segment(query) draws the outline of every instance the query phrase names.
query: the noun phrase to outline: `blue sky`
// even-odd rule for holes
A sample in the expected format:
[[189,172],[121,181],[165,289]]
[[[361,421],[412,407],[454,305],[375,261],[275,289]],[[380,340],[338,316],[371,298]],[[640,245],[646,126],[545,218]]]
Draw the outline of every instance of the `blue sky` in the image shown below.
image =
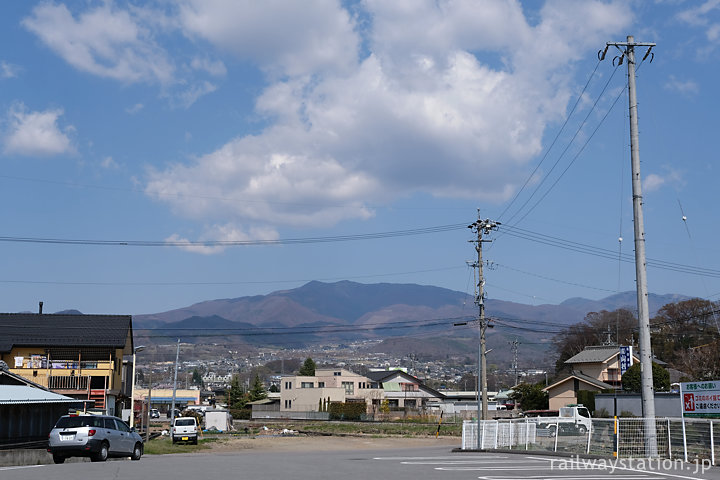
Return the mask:
[[[633,255],[626,69],[613,66],[614,50],[598,65],[597,52],[609,41],[624,41],[629,33],[642,42],[656,42],[654,62],[645,61],[638,70],[640,137],[648,258],[664,267],[647,269],[650,291],[717,298],[720,293],[718,238],[716,150],[720,44],[720,2],[662,1],[356,1],[250,2],[234,0],[82,1],[66,2],[1,2],[0,13],[0,199],[3,206],[0,251],[0,311],[33,311],[42,299],[47,312],[73,308],[89,313],[155,313],[209,299],[238,297],[297,287],[310,280],[421,283],[472,292],[473,277],[465,262],[475,257],[467,228],[380,239],[274,245],[219,246],[211,242],[325,238],[468,224],[480,215],[504,223],[485,250],[488,297],[534,304],[557,303],[570,297],[598,298],[634,288],[634,267],[616,255]],[[127,241],[131,245],[107,245],[23,242],[18,239]]]

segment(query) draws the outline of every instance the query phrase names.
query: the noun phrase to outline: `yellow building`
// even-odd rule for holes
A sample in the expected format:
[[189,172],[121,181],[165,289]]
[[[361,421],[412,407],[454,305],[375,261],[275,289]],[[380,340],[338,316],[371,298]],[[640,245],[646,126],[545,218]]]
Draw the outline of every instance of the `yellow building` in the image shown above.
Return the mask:
[[[119,414],[121,401],[129,403],[133,351],[132,318],[128,315],[39,314],[20,313],[16,314],[0,314],[0,359],[7,363],[12,373],[28,379],[57,393],[88,402],[88,407],[113,415]],[[123,357],[130,359],[123,367]]]

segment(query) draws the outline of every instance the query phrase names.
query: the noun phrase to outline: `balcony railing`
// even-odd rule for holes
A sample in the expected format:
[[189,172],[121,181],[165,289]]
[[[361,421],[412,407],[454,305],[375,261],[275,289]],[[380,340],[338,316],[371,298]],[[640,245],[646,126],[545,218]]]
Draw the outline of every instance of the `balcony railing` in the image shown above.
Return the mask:
[[48,387],[52,390],[78,390],[87,391],[89,386],[90,378],[89,376],[48,376]]

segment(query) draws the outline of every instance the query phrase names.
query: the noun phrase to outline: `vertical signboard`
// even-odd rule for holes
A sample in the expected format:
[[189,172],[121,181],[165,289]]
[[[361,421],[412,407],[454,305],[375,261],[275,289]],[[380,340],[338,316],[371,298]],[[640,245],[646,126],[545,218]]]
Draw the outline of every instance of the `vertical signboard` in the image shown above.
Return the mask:
[[716,416],[720,415],[720,380],[712,380],[710,381],[681,383],[681,394],[682,410],[683,416],[693,417],[712,416]]
[[619,356],[620,370],[621,376],[632,366],[633,362],[632,350],[632,346],[619,346],[620,351]]

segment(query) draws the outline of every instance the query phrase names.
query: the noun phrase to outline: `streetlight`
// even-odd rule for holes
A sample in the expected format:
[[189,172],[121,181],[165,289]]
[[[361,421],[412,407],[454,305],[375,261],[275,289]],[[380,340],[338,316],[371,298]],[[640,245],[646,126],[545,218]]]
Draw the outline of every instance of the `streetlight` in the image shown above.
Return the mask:
[[131,394],[131,401],[130,428],[134,427],[134,396],[135,388],[136,366],[136,354],[141,351],[145,349],[145,346],[139,346],[134,348],[133,353],[133,366],[132,371]]

